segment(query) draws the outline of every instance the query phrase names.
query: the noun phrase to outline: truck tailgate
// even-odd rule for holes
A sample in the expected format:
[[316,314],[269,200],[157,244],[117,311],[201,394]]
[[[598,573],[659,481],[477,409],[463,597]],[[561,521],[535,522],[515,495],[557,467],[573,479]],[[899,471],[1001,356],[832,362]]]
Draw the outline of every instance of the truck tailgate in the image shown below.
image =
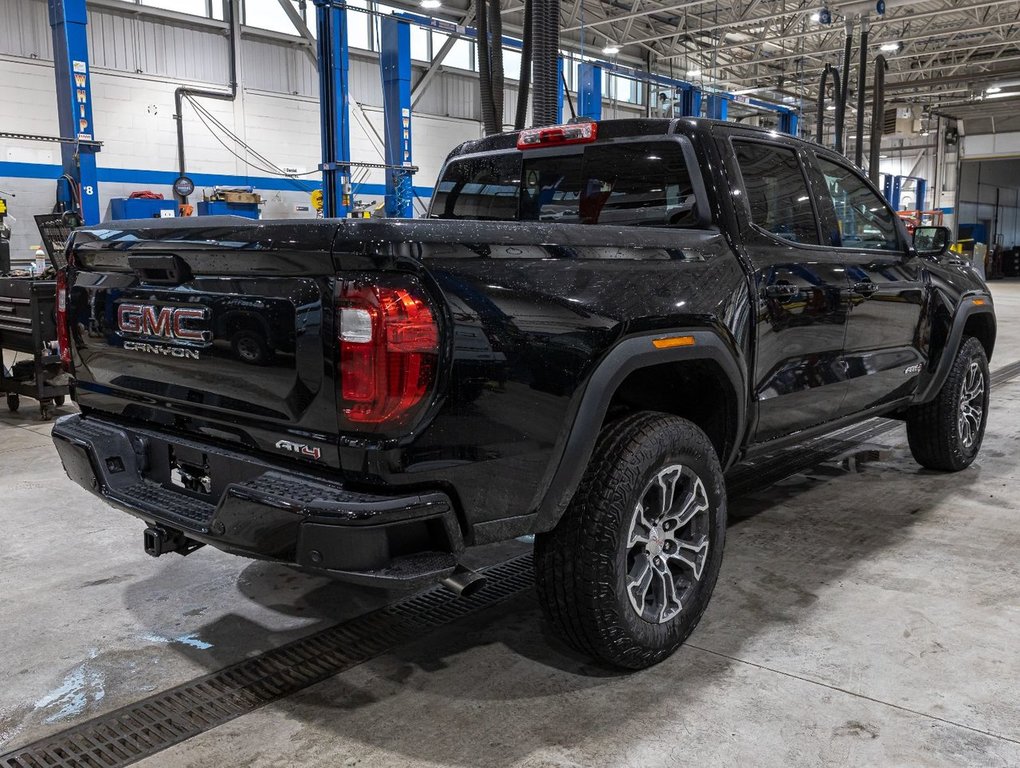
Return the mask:
[[[76,233],[68,307],[78,402],[84,409],[93,408],[323,464],[337,465],[333,322],[334,267],[329,251],[336,223],[301,222],[301,247],[290,223],[260,225],[213,217],[201,223],[118,222],[118,229],[94,229]],[[321,237],[309,238],[309,228],[321,229]]]

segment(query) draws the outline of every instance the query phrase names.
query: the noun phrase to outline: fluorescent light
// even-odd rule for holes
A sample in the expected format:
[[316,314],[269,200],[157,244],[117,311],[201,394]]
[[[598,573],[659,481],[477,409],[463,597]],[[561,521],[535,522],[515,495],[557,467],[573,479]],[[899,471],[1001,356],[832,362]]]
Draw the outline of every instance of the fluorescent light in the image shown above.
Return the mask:
[[880,46],[880,50],[886,52],[895,52],[900,50],[901,43],[897,41],[895,42],[891,42],[885,43]]
[[835,111],[836,109],[836,105],[834,104],[830,104],[826,106],[826,110],[829,111]]
[[986,89],[986,94],[996,94],[1001,92],[1002,88],[998,86],[992,86]]
[[620,51],[620,47],[612,43],[607,43],[607,45],[602,49],[602,53],[609,55],[617,55]]
[[699,69],[693,69],[695,70],[690,70],[685,73],[688,78],[698,78],[702,76],[702,71]]
[[422,8],[429,9],[437,9],[443,6],[441,0],[421,0],[420,5]]
[[816,12],[812,14],[810,18],[812,22],[818,23],[820,20],[820,12]]

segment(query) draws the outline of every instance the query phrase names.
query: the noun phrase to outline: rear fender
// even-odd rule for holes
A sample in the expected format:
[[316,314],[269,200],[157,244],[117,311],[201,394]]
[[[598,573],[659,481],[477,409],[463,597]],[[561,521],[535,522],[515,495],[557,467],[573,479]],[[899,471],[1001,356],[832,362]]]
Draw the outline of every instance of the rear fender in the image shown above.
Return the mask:
[[[589,462],[615,392],[628,375],[642,368],[674,362],[709,360],[717,363],[730,383],[737,397],[735,437],[726,456],[720,457],[724,467],[729,465],[739,450],[746,426],[747,385],[742,357],[734,344],[715,331],[702,329],[682,330],[667,333],[647,334],[624,339],[611,349],[596,368],[573,403],[565,421],[566,425],[554,453],[554,458],[531,504],[531,509],[536,511],[534,530],[538,532],[551,530],[558,522],[580,483]],[[659,349],[654,346],[653,341],[681,336],[693,338],[693,345]]]

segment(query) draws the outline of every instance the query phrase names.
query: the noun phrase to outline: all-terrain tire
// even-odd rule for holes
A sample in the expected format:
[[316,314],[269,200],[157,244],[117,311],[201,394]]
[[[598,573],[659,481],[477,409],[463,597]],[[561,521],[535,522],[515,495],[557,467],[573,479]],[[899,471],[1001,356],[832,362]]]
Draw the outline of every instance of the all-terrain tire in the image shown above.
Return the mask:
[[[907,433],[910,450],[916,461],[926,468],[942,471],[959,471],[969,466],[980,450],[988,415],[990,381],[986,354],[979,340],[973,337],[964,337],[949,374],[935,398],[930,402],[910,407],[906,417]],[[981,411],[976,417],[970,411],[970,427],[963,426],[965,400]],[[980,380],[980,395],[967,399],[967,394],[973,394],[975,377]]]
[[[544,614],[557,633],[574,649],[615,666],[638,670],[655,664],[670,656],[694,630],[707,606],[720,569],[726,528],[726,495],[722,469],[713,445],[703,431],[685,419],[662,413],[640,412],[607,425],[601,434],[581,484],[557,527],[535,537],[535,561],[537,589]],[[648,507],[649,521],[660,487],[662,500],[668,497],[663,476],[678,476],[673,489],[689,488],[692,500],[700,478],[699,512],[671,535],[678,540],[697,531],[699,540],[708,544],[702,556],[683,551],[700,565],[700,575],[680,564],[677,582],[685,585],[684,598],[669,604],[677,613],[663,620],[670,610],[650,615],[657,608],[627,586],[645,562],[653,562],[654,545],[660,555],[667,555],[668,568],[674,568],[678,544],[661,531],[670,521],[645,528],[637,524],[639,502]],[[630,540],[648,529],[647,543],[630,546]],[[677,499],[670,509],[692,508],[686,496]],[[676,516],[674,527],[684,518]]]

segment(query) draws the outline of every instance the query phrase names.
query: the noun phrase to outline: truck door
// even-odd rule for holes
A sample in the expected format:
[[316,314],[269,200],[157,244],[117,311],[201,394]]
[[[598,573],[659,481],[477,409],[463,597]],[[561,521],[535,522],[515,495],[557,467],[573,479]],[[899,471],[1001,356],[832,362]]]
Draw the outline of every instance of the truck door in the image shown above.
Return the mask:
[[851,291],[844,355],[847,382],[846,393],[837,415],[858,413],[909,395],[925,361],[919,331],[924,293],[923,275],[920,260],[908,247],[905,234],[895,214],[886,202],[851,164],[828,156],[816,155],[815,159],[826,193],[820,196],[824,240],[838,253],[846,269]]
[[848,285],[842,261],[832,249],[823,247],[815,200],[798,146],[779,138],[767,140],[734,136],[730,141],[732,149],[724,148],[744,253],[750,263],[757,293],[756,350],[754,369],[754,394],[758,412],[755,441],[765,441],[823,423],[834,417],[844,393],[842,355],[847,313]]

